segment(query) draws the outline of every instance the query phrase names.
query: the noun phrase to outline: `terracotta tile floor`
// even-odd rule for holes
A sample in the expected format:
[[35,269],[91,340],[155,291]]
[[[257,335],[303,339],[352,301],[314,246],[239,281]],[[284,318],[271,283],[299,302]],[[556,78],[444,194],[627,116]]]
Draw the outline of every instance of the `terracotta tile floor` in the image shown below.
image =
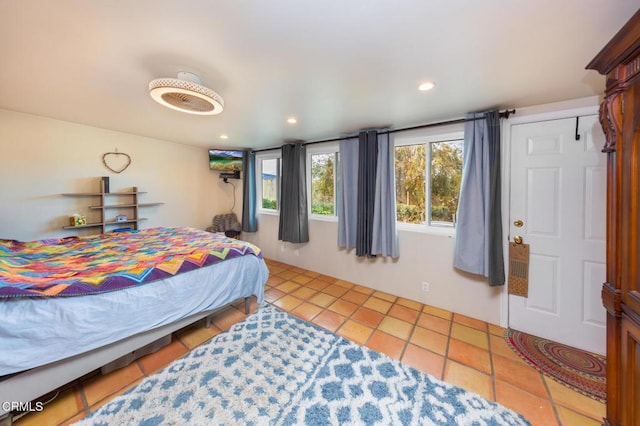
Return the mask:
[[[503,337],[504,329],[492,324],[351,283],[267,259],[271,273],[266,290],[267,302],[356,342],[367,346],[434,376],[467,389],[522,413],[535,425],[599,425],[605,414],[605,405],[588,398],[544,376],[528,366],[509,348]],[[70,424],[99,407],[197,346],[244,318],[243,303],[239,302],[215,316],[214,326],[205,329],[202,321],[176,333],[171,344],[128,365],[105,376],[93,374],[68,385],[42,412],[29,414],[15,421],[18,426]],[[257,309],[254,299],[251,308],[252,312]]]

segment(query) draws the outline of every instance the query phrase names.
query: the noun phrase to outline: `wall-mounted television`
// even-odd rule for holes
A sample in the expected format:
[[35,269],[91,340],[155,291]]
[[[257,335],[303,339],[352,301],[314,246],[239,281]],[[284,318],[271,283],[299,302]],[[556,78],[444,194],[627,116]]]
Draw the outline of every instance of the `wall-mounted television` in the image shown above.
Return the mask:
[[209,161],[210,169],[218,171],[229,172],[242,171],[244,151],[236,150],[225,150],[209,149]]

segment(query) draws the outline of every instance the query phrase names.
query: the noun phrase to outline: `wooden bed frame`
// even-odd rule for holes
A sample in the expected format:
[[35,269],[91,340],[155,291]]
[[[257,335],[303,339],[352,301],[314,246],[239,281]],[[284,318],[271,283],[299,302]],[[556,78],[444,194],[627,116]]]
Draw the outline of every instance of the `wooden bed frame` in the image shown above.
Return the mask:
[[[212,316],[230,307],[230,304],[211,310],[204,311],[146,332],[137,334],[97,349],[16,374],[0,381],[0,402],[28,402],[57,389],[66,384],[120,358],[125,356],[170,334],[206,317],[206,326],[209,327]],[[0,404],[0,426],[8,426],[12,424],[12,413],[3,408],[4,404]],[[245,314],[249,314],[250,297],[244,297]]]

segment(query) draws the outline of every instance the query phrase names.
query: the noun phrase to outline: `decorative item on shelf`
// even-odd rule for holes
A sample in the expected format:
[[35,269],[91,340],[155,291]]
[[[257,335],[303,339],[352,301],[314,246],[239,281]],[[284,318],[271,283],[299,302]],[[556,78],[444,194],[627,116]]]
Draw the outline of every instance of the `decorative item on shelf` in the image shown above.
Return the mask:
[[124,227],[126,228],[117,228],[110,231],[113,232],[119,233],[123,232],[137,232],[139,231],[135,231],[133,228],[129,227]]
[[128,154],[119,152],[116,147],[115,151],[103,154],[102,159],[103,165],[109,170],[115,173],[120,173],[126,169],[131,163],[131,158]]
[[77,213],[74,213],[70,218],[70,225],[73,226],[81,226],[86,225],[86,217]]
[[109,193],[110,191],[109,182],[110,184],[110,178],[106,176],[101,178],[102,184],[102,191],[105,193]]
[[123,222],[127,221],[127,216],[125,215],[117,215],[116,218],[116,222]]

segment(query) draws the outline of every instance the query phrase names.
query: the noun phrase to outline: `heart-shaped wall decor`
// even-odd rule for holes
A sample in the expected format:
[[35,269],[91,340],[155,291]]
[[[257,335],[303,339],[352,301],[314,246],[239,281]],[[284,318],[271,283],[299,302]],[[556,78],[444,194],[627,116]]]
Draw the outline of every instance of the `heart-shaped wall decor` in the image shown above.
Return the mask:
[[120,173],[126,169],[131,163],[131,158],[128,154],[115,151],[116,152],[108,152],[102,155],[102,159],[104,166],[111,171],[115,173]]

